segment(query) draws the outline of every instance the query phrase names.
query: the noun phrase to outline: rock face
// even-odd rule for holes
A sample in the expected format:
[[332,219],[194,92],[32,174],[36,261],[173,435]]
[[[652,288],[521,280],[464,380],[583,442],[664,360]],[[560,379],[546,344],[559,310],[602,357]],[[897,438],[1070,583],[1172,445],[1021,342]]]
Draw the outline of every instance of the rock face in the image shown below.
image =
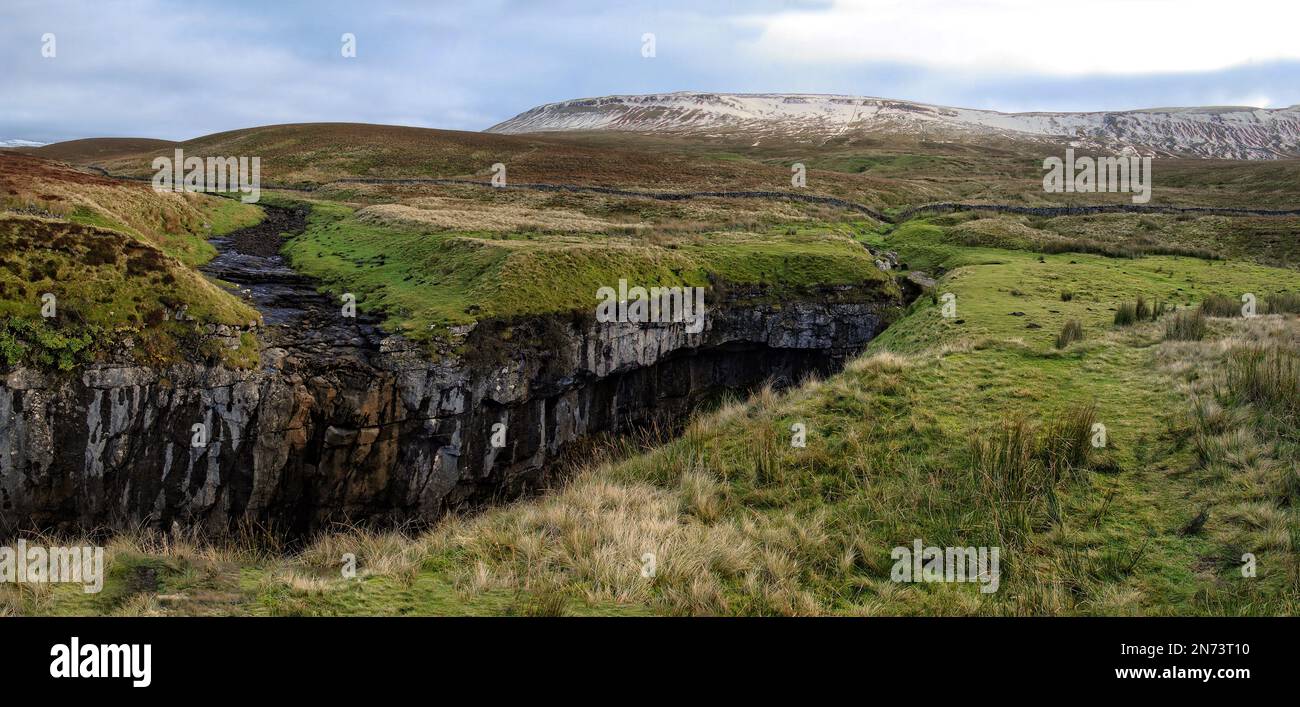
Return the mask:
[[[896,294],[839,288],[813,293],[799,302],[744,304],[760,300],[734,292],[711,306],[704,331],[688,335],[682,325],[595,324],[576,317],[537,318],[512,324],[508,345],[499,326],[482,325],[467,334],[461,356],[435,361],[393,336],[377,347],[345,346],[324,356],[271,345],[255,371],[179,363],[161,370],[128,364],[97,364],[68,378],[22,369],[9,371],[0,384],[0,528],[19,526],[68,530],[141,523],[166,528],[174,522],[220,531],[240,521],[255,521],[289,532],[307,532],[338,520],[389,522],[433,519],[450,507],[516,493],[539,475],[567,445],[590,435],[647,424],[678,424],[701,399],[727,389],[747,389],[769,378],[790,383],[806,371],[829,371],[882,330],[898,302]],[[492,444],[496,424],[504,430],[504,446]]]

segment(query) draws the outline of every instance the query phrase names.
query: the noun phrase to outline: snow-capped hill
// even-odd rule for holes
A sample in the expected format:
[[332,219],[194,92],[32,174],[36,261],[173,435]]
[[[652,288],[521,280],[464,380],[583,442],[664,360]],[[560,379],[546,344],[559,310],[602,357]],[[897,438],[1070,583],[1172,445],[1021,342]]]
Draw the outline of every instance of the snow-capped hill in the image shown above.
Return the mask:
[[734,94],[681,92],[664,94],[613,96],[565,101],[536,107],[488,129],[500,133],[595,130],[787,139],[815,141],[860,132],[901,132],[932,136],[989,135],[1023,139],[1068,140],[1074,144],[1116,151],[1133,150],[1146,154],[1251,159],[1267,159],[1300,155],[1300,105],[1282,109],[1237,107],[1166,108],[1125,111],[1076,113],[1062,112],[1011,113],[940,106],[870,97],[800,94]]
[[34,147],[39,147],[45,145],[45,143],[19,139],[0,139],[0,148]]

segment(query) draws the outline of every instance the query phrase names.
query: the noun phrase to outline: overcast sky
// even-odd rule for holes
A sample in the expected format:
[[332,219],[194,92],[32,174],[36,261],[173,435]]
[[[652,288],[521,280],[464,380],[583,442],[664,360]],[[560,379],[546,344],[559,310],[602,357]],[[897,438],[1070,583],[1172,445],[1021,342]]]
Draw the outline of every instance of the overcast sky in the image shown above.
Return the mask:
[[[1283,107],[1300,103],[1300,3],[1289,0],[1092,0],[1083,4],[1036,0],[461,0],[442,2],[226,0],[0,0],[0,138],[48,141],[97,136],[137,136],[183,139],[228,129],[284,122],[357,121],[479,131],[540,103],[595,95],[675,91],[844,93],[1000,110],[1103,110],[1182,105],[1243,105]],[[345,59],[341,52],[343,33],[356,35],[357,57]],[[642,57],[642,36],[655,34],[655,57]],[[54,58],[42,57],[45,34],[54,34]]]

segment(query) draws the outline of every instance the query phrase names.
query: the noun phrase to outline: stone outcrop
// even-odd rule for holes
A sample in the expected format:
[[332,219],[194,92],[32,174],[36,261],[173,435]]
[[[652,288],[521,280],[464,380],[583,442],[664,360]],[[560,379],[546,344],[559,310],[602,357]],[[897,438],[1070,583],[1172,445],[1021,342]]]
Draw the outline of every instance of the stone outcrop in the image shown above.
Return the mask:
[[[572,315],[479,325],[461,341],[460,354],[435,360],[397,336],[328,347],[296,347],[272,335],[256,369],[246,370],[186,363],[154,368],[126,363],[94,365],[69,376],[17,368],[0,378],[0,528],[82,529],[140,523],[166,528],[174,522],[220,531],[247,519],[296,534],[342,520],[388,523],[432,519],[450,508],[515,494],[537,478],[570,444],[594,434],[650,424],[677,425],[700,400],[725,390],[745,390],[768,379],[791,382],[807,371],[830,371],[880,331],[900,303],[896,288],[827,288],[791,302],[774,303],[757,293],[730,291],[710,308],[703,332],[688,335],[683,325],[597,324]],[[504,425],[504,446],[493,445],[493,425]]]

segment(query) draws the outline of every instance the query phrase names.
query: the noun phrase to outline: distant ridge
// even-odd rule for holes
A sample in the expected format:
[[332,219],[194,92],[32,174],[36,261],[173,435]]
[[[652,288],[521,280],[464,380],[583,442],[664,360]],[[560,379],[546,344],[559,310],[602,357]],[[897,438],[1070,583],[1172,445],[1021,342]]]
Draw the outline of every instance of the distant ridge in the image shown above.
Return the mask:
[[63,161],[74,162],[102,161],[151,150],[162,152],[170,149],[179,143],[165,140],[145,138],[88,138],[55,143],[23,150],[27,154]]
[[745,94],[680,92],[586,98],[540,105],[486,130],[506,134],[565,131],[616,131],[718,137],[723,136],[812,141],[881,133],[907,133],[954,139],[983,136],[1065,142],[1084,148],[1155,155],[1242,159],[1273,159],[1300,156],[1300,106],[1277,109],[1242,107],[1183,107],[1097,112],[1046,112],[1012,113],[941,106],[873,97],[813,94]]

